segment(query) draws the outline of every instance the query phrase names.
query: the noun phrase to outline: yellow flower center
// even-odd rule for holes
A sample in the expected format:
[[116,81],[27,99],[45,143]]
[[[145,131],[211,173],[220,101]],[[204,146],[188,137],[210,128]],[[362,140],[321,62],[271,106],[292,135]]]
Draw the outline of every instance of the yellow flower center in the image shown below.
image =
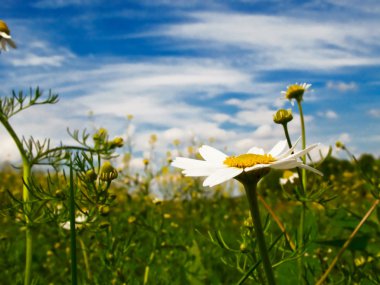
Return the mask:
[[3,32],[7,34],[8,35],[10,35],[10,32],[8,27],[5,22],[4,23],[1,19],[0,22],[0,32]]
[[269,154],[260,155],[258,154],[241,154],[243,155],[236,156],[232,156],[228,157],[224,160],[224,164],[230,167],[244,168],[251,167],[258,164],[270,164],[270,163],[275,161],[275,159]]
[[289,86],[286,92],[285,97],[288,99],[302,99],[302,97],[305,91],[305,89],[303,86],[296,84],[292,84],[294,85]]

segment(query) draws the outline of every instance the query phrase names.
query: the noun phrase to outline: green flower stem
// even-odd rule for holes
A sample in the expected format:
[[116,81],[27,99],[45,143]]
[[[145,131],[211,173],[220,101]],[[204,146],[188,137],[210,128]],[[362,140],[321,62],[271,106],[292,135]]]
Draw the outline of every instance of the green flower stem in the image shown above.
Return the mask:
[[[304,248],[303,239],[304,232],[304,228],[306,209],[306,204],[303,200],[301,209],[300,220],[298,231],[298,239],[297,237],[299,251],[302,253]],[[296,167],[297,171],[300,181],[300,186],[302,195],[306,194],[304,186],[303,181],[305,181],[303,175],[301,177],[301,172],[300,168]],[[299,257],[298,262],[299,282],[301,282],[302,278],[303,266],[303,255],[301,254],[300,259]],[[292,146],[287,126],[287,124],[283,124],[283,126],[288,145],[290,149]],[[302,137],[304,137],[304,126],[303,128]],[[301,116],[301,122],[303,122],[303,116]],[[302,106],[301,109],[300,113],[302,113]]]
[[31,210],[30,199],[30,195],[28,187],[30,181],[31,175],[31,167],[27,160],[23,158],[23,191],[24,211],[26,226],[27,224],[26,230],[26,234],[25,239],[26,237],[25,268],[24,285],[29,285],[31,282],[32,260],[32,256],[33,250],[32,248],[33,244],[33,240],[32,231],[30,227],[30,218]]
[[[306,147],[306,138],[305,125],[303,111],[302,107],[301,100],[297,100],[298,107],[300,115],[301,124],[302,140],[302,149],[304,150]],[[303,187],[306,194],[307,188],[307,181],[306,170],[304,169],[302,169],[302,177]],[[306,155],[303,155],[302,158],[303,163],[306,164]]]
[[[302,202],[300,220],[298,235],[298,238],[299,248],[301,255],[299,259],[298,258],[299,280],[300,285],[302,281],[303,265],[303,258],[304,244],[303,240],[304,232],[304,227],[306,211],[306,204],[303,200]],[[297,102],[300,115],[301,124],[302,140],[302,149],[306,149],[306,135],[304,117],[301,101],[301,99],[300,98]],[[307,195],[307,177],[306,170],[302,168],[302,175],[301,182],[303,186],[303,196]],[[305,154],[302,158],[303,163],[306,164],[306,156]]]
[[70,160],[70,206],[69,204],[70,210],[70,240],[71,262],[71,269],[72,277],[71,284],[75,285],[79,284],[77,282],[77,266],[76,245],[76,238],[75,217],[75,207],[74,178],[72,162]]
[[[287,141],[289,148],[292,148],[292,145],[290,137],[288,130],[287,124],[282,124],[284,129],[284,131]],[[303,196],[305,193],[304,186],[302,182],[303,181],[300,168],[296,168],[300,182],[300,186]]]
[[257,184],[262,176],[260,172],[256,172],[246,173],[244,172],[236,178],[241,182],[244,186],[249,204],[251,214],[253,221],[258,246],[268,283],[271,285],[275,285],[275,279],[267,248],[265,241],[265,238],[261,221],[257,193]]
[[26,238],[25,261],[25,266],[24,285],[29,285],[31,282],[32,256],[32,251],[33,239],[32,232],[30,226],[30,218],[31,210],[30,199],[29,186],[31,175],[31,171],[32,165],[29,160],[26,152],[23,146],[21,141],[12,127],[4,115],[0,113],[0,120],[3,125],[9,134],[12,138],[18,149],[22,160],[23,182],[23,194],[24,210],[24,214],[26,225]]
[[87,251],[86,247],[82,239],[80,238],[78,238],[78,240],[80,244],[82,252],[84,262],[86,270],[87,279],[90,280],[92,279],[92,274],[90,269],[89,262],[88,258]]

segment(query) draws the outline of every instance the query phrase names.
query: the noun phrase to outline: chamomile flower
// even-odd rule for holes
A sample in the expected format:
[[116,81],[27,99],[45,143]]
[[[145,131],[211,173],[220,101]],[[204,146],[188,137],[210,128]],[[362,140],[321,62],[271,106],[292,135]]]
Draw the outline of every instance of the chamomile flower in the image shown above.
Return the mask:
[[256,147],[251,148],[246,154],[235,156],[228,156],[222,152],[210,146],[204,145],[198,150],[204,160],[199,160],[181,157],[175,158],[171,165],[178,168],[183,169],[182,173],[186,176],[201,177],[207,177],[204,181],[203,186],[207,186],[211,187],[237,177],[243,173],[248,173],[257,172],[261,170],[273,168],[274,169],[289,169],[297,167],[303,168],[323,176],[321,172],[303,163],[298,159],[319,145],[317,144],[312,145],[301,151],[293,153],[298,141],[292,148],[288,148],[286,140],[279,141],[266,155],[263,149]]
[[302,100],[304,93],[308,91],[311,86],[311,84],[307,84],[307,83],[300,84],[296,83],[288,86],[286,91],[281,91],[281,95],[282,93],[285,97],[285,98],[289,100],[293,103],[292,99],[296,99],[298,101],[302,101]]
[[[79,214],[75,219],[75,227],[76,229],[80,227],[80,225],[86,222],[88,217],[87,216],[83,214]],[[68,230],[70,230],[70,221],[66,221],[68,222],[61,223],[60,225],[63,229]]]
[[3,51],[7,51],[7,46],[9,46],[13,48],[16,48],[16,44],[13,41],[10,35],[10,31],[7,25],[4,21],[0,20],[0,53],[3,49]]
[[286,170],[283,175],[283,177],[279,180],[281,185],[284,185],[288,183],[293,184],[294,184],[295,180],[298,179],[299,179],[299,177],[298,173],[295,173],[291,171]]

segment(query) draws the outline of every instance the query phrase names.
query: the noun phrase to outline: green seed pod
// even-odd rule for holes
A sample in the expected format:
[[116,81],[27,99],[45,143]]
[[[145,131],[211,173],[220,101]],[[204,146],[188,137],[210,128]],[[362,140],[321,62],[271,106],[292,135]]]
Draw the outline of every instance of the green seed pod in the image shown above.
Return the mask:
[[291,109],[286,110],[284,109],[279,109],[273,117],[273,121],[277,124],[286,124],[292,120],[293,118]]

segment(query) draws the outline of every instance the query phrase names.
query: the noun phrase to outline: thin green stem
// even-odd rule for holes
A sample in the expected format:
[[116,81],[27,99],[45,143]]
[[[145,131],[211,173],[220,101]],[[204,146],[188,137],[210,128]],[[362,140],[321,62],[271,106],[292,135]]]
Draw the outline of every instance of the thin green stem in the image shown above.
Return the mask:
[[71,284],[76,285],[77,285],[77,266],[76,245],[76,238],[75,217],[75,207],[74,178],[72,162],[70,160],[70,239],[71,261],[71,271],[72,279]]
[[[284,131],[287,141],[289,148],[292,148],[292,145],[290,137],[288,130],[287,124],[283,124],[283,127]],[[300,168],[297,167],[296,169],[297,171],[300,183],[300,188],[304,196],[305,192],[302,181],[303,181]]]
[[86,274],[89,281],[90,280],[92,279],[92,274],[90,268],[88,259],[87,250],[85,245],[82,239],[80,238],[78,238],[78,240],[80,244],[82,252],[84,262],[86,270]]
[[[302,149],[304,150],[306,147],[306,135],[304,118],[303,111],[302,107],[301,100],[297,100],[297,102],[299,110],[301,123],[302,141]],[[307,181],[306,170],[304,169],[302,169],[302,175],[303,187],[306,194],[307,188]],[[306,156],[305,154],[302,158],[303,163],[306,164]]]
[[23,146],[21,141],[7,119],[3,114],[0,114],[0,121],[3,125],[9,134],[12,138],[18,149],[22,160],[23,182],[23,194],[24,210],[24,214],[26,225],[26,237],[25,260],[25,266],[24,285],[29,285],[31,282],[32,257],[33,249],[32,251],[33,240],[32,231],[30,226],[31,220],[30,222],[31,209],[30,200],[29,185],[31,177],[31,171],[32,165],[29,160],[26,152]]
[[244,176],[239,179],[243,184],[245,189],[247,198],[249,203],[250,210],[253,221],[258,246],[267,280],[269,285],[276,285],[274,275],[265,240],[263,228],[261,221],[257,193],[257,184],[260,179],[252,175],[243,173]]
[[26,234],[25,238],[26,238],[25,261],[25,266],[24,285],[29,285],[31,282],[32,260],[32,255],[33,251],[32,249],[33,241],[32,230],[30,226],[31,221],[30,220],[31,210],[30,199],[30,195],[28,187],[30,182],[31,174],[31,167],[27,160],[23,158],[23,193],[24,211],[26,226]]
[[[301,211],[298,232],[298,248],[300,253],[302,253],[304,249],[303,237],[304,233],[304,229],[306,210],[306,205],[304,201],[302,201]],[[297,167],[297,171],[299,178],[300,183],[299,183],[302,195],[305,196],[306,194],[303,181],[305,181],[303,176],[303,172],[301,175],[301,170]],[[298,278],[300,283],[302,282],[303,264],[303,255],[301,254],[298,260],[298,268],[299,276]],[[288,145],[290,149],[292,146],[287,126],[287,124],[283,124],[283,126]],[[304,137],[304,128],[303,126],[302,137]],[[303,122],[303,116],[301,116],[301,122]],[[300,113],[302,113],[302,106],[301,109]]]

